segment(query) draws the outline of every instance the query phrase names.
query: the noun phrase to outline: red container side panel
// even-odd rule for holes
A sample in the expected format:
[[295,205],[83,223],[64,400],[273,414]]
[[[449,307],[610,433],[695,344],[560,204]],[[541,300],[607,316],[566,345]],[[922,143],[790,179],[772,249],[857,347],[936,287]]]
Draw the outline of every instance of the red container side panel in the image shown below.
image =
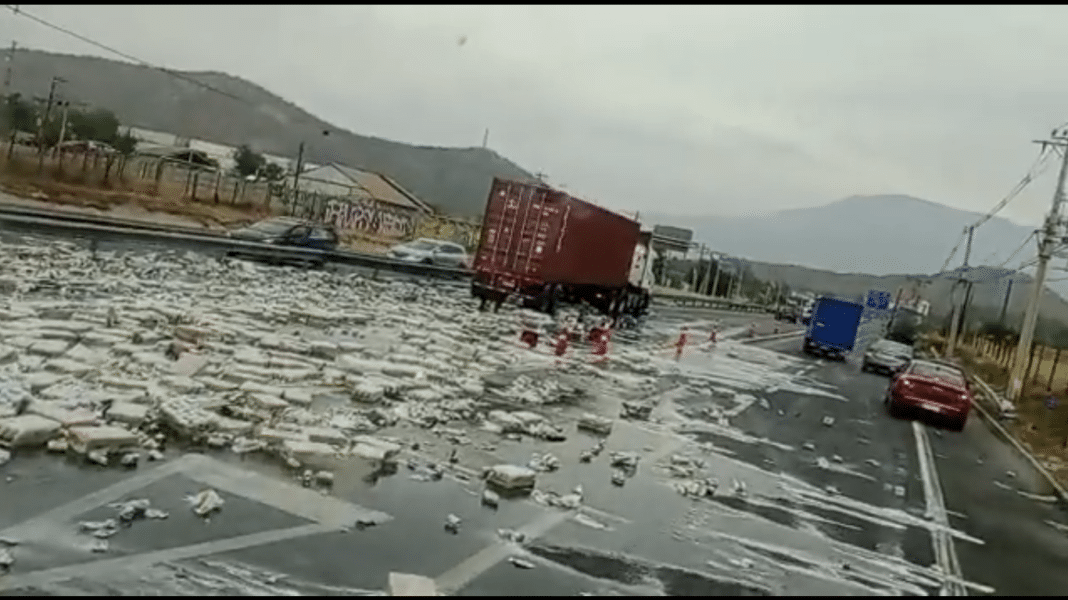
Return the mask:
[[591,285],[612,288],[623,287],[628,283],[635,250],[640,236],[640,225],[636,221],[576,198],[570,198],[564,216],[552,259],[544,269],[547,280],[578,285]]
[[491,188],[484,217],[482,238],[474,260],[474,269],[483,283],[499,289],[511,289],[548,282],[619,287],[627,283],[640,227],[637,222],[538,183],[524,183],[495,179]]
[[566,195],[541,184],[515,182],[495,179],[487,202],[483,225],[482,239],[474,260],[474,268],[484,282],[498,288],[510,289],[546,281],[543,271],[549,249],[555,246],[567,200]]

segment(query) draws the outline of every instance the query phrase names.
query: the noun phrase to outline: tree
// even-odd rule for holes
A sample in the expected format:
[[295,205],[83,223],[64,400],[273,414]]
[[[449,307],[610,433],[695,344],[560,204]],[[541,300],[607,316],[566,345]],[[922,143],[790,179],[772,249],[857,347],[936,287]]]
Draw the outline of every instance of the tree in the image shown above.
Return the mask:
[[18,93],[12,93],[6,97],[4,117],[12,130],[33,133],[37,131],[37,121],[38,112],[36,106],[32,103],[26,100]]
[[271,182],[278,181],[284,178],[286,175],[285,169],[276,163],[270,162],[266,162],[263,166],[261,174],[266,180]]
[[113,146],[119,153],[125,156],[128,156],[136,150],[137,140],[134,136],[127,132],[118,136],[114,141]]
[[234,169],[240,176],[245,177],[256,174],[266,165],[266,160],[263,155],[256,152],[247,144],[243,144],[235,150],[233,157],[236,164]]
[[90,141],[95,141],[111,145],[115,145],[120,136],[118,131],[120,126],[119,120],[114,113],[106,109],[96,109],[88,112],[76,111],[69,111],[68,116],[68,131],[71,138]]

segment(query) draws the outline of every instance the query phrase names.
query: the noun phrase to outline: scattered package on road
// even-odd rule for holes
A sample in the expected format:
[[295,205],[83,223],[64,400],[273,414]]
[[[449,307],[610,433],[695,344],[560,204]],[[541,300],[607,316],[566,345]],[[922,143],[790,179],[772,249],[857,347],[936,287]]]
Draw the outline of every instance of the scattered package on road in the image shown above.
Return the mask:
[[206,489],[193,496],[187,497],[187,501],[189,502],[194,513],[202,517],[207,517],[221,509],[225,501],[213,489]]

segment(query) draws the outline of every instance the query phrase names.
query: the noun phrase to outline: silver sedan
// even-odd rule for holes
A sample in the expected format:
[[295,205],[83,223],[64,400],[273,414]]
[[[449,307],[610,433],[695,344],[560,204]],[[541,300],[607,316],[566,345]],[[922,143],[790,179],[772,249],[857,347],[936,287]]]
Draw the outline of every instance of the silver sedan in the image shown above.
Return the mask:
[[881,339],[871,344],[865,353],[862,366],[862,371],[870,371],[889,375],[898,369],[907,365],[913,359],[914,351],[911,346],[885,339]]

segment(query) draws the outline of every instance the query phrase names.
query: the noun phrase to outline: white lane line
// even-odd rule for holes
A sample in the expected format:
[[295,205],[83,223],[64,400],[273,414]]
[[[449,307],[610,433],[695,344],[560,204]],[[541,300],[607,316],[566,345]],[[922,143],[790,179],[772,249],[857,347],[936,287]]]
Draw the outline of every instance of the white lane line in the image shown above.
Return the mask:
[[53,523],[70,521],[82,514],[109,502],[115,501],[144,487],[173,475],[181,474],[186,468],[198,460],[188,455],[163,464],[71,501],[65,504],[38,515],[28,520],[0,531],[0,537],[16,538],[32,536]]
[[912,426],[917,448],[917,454],[920,466],[926,505],[926,516],[936,522],[940,527],[931,529],[933,548],[937,565],[946,576],[940,595],[967,596],[967,588],[959,583],[963,578],[952,537],[947,532],[950,526],[939,479],[936,470],[933,453],[925,427],[917,421],[913,421]]
[[[435,579],[436,586],[440,594],[453,595],[476,578],[512,555],[522,553],[513,545],[502,540],[485,547]],[[528,541],[542,536],[569,519],[574,514],[570,511],[548,512],[517,531],[525,535]]]
[[83,577],[91,578],[108,572],[125,571],[137,572],[156,564],[170,562],[269,544],[291,539],[336,531],[331,525],[311,524],[284,529],[279,529],[181,547],[93,561],[66,566],[40,570],[12,576],[2,582],[9,589],[20,587],[36,587]]

